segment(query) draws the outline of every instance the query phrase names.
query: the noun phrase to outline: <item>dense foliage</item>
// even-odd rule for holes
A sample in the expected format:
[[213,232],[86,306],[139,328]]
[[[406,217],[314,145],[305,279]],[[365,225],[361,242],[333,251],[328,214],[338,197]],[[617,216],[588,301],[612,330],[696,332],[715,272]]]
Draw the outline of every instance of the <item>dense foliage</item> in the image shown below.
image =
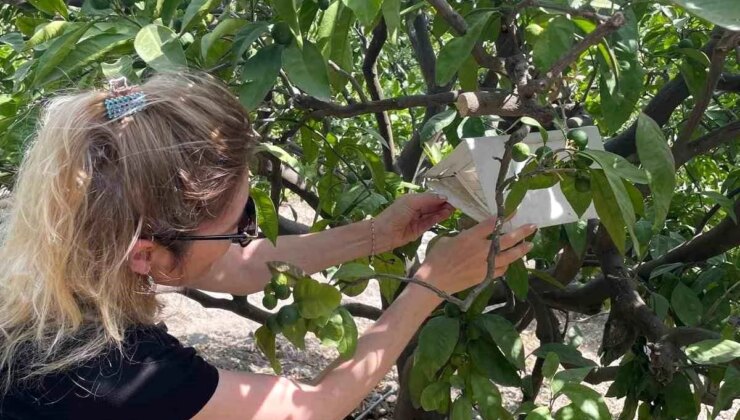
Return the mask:
[[[572,207],[581,214],[593,202],[600,219],[540,229],[529,262],[514,263],[502,281],[489,282],[469,298],[470,309],[447,303],[433,314],[398,363],[402,388],[395,418],[433,418],[433,411],[458,419],[483,418],[612,418],[601,395],[583,383],[613,382],[606,396],[626,397],[621,418],[696,418],[703,402],[714,417],[740,396],[740,307],[740,229],[737,218],[740,208],[740,98],[740,7],[727,0],[674,1],[670,4],[623,0],[463,0],[147,0],[87,1],[31,0],[0,5],[0,183],[11,188],[24,143],[33,134],[40,103],[62,89],[101,87],[105,79],[125,76],[133,83],[154,72],[197,68],[223,79],[239,97],[265,141],[260,152],[254,191],[262,232],[272,239],[280,233],[318,231],[376,214],[401,194],[426,188],[419,174],[446,155],[465,137],[510,134],[503,162],[526,161],[522,175],[499,184],[501,216],[514,210],[528,190],[560,185]],[[262,306],[269,310],[291,295],[294,302],[273,314],[252,306],[242,297],[221,301],[193,290],[184,293],[205,305],[224,308],[265,323],[256,333],[259,346],[279,373],[274,337],[280,333],[301,349],[309,331],[345,356],[353,354],[358,335],[353,316],[377,318],[379,311],[362,305],[341,306],[341,295],[357,295],[377,277],[386,308],[412,271],[418,242],[375,258],[353,261],[328,272],[331,284],[317,282],[294,267],[276,263]],[[609,310],[598,363],[582,357],[578,329],[567,324],[568,313],[592,314]],[[570,139],[566,151],[529,150],[518,140],[530,130],[561,131]],[[275,209],[293,194],[317,211],[313,225],[307,227],[278,216]],[[605,151],[587,149],[580,126],[594,123],[605,139]],[[519,333],[535,319],[541,347],[525,356]],[[519,387],[525,397],[514,413],[503,407],[499,386]],[[553,413],[551,404],[534,403],[545,383],[554,399],[562,394],[572,402]],[[436,232],[451,235],[470,222],[459,213]]]

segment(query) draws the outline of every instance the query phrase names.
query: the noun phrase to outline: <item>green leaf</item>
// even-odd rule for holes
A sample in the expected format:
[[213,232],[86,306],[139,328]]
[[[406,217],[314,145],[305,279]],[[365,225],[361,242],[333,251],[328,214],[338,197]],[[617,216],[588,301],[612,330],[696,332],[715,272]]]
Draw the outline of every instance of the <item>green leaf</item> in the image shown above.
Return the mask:
[[50,74],[56,69],[57,65],[63,61],[67,55],[73,51],[76,43],[88,30],[93,24],[87,24],[73,31],[67,31],[61,36],[54,40],[44,52],[38,60],[33,85],[37,86]]
[[[339,1],[335,1],[323,13],[319,26],[317,38],[317,42],[321,50],[323,55],[327,60],[331,60],[344,70],[351,73],[353,69],[352,46],[350,42],[350,36],[349,31],[354,19],[354,15],[350,9],[345,6]],[[332,87],[337,91],[341,91],[348,79],[340,73],[332,71],[329,76]]]
[[489,379],[474,372],[471,372],[469,376],[470,392],[474,401],[478,403],[481,413],[486,420],[489,418],[496,418],[499,416],[487,416],[484,414],[490,412],[495,415],[496,409],[500,409],[502,404],[502,398],[499,390]]
[[[464,91],[476,91],[478,88],[478,73],[480,68],[477,62],[473,56],[469,55],[459,69],[458,74],[460,84],[460,88]],[[467,137],[480,137],[483,135],[478,135],[476,136],[464,136]]]
[[512,214],[518,207],[520,205],[528,190],[527,179],[519,180],[514,182],[510,185],[508,193],[505,198],[504,208],[504,212],[505,216]]
[[548,140],[548,133],[546,129],[540,124],[540,122],[533,118],[524,116],[519,119],[522,124],[528,125],[532,127],[537,128],[541,136],[542,141],[546,144]]
[[740,357],[740,343],[731,340],[715,339],[710,339],[691,344],[686,347],[685,352],[690,359],[696,363],[705,364],[716,364],[725,363]]
[[475,340],[468,343],[468,351],[470,355],[472,366],[478,371],[497,383],[504,386],[520,386],[521,379],[515,366],[509,362],[497,347],[493,344],[483,340]]
[[527,184],[528,189],[532,190],[545,189],[550,188],[554,186],[558,183],[560,179],[558,175],[553,173],[547,174],[540,174],[524,178],[524,180]]
[[371,173],[376,190],[380,193],[385,193],[385,169],[383,163],[379,154],[366,146],[343,141],[338,151],[343,155],[348,155],[347,151],[353,152],[364,161]]
[[362,277],[367,278],[374,276],[375,273],[373,269],[367,265],[355,262],[351,262],[342,265],[332,276],[332,280],[336,280],[341,282],[340,289],[346,296],[356,296],[362,293],[368,285],[369,279],[359,282],[354,282],[352,281]]
[[636,215],[645,216],[645,211],[643,198],[642,194],[633,183],[626,181],[628,180],[623,179],[623,184],[626,190],[633,208]]
[[644,72],[638,58],[638,54],[640,37],[638,33],[637,22],[634,12],[627,7],[623,12],[625,16],[626,22],[619,30],[607,38],[617,60],[617,66],[620,70],[617,78],[611,69],[615,66],[609,64],[611,57],[608,61],[601,55],[597,55],[600,72],[599,89],[601,101],[602,117],[606,129],[610,132],[615,132],[630,118],[643,90],[643,78]]
[[423,126],[420,132],[420,137],[422,141],[428,141],[435,135],[441,132],[446,127],[452,123],[457,115],[457,110],[450,108],[431,117]]
[[276,244],[278,233],[278,216],[269,194],[257,188],[251,188],[250,194],[256,206],[257,218],[257,224],[261,232],[274,244]]
[[353,11],[355,15],[363,26],[367,27],[371,26],[381,7],[383,0],[342,0],[343,3]]
[[721,410],[725,410],[731,408],[733,401],[740,397],[740,372],[730,365],[725,371],[724,382],[721,386],[717,395],[717,398],[713,408],[712,417],[715,418]]
[[127,55],[121,57],[111,63],[100,63],[103,74],[107,79],[110,79],[122,77],[126,77],[129,82],[136,83],[138,78],[133,68],[133,60],[131,56]]
[[560,362],[559,356],[554,352],[548,352],[544,360],[542,370],[542,375],[546,378],[551,379],[557,372]]
[[594,206],[602,224],[606,227],[607,231],[621,254],[625,253],[625,241],[626,237],[624,229],[625,223],[613,192],[602,170],[592,170],[590,172]]
[[485,314],[476,318],[474,322],[483,330],[488,332],[491,338],[498,346],[508,360],[520,370],[524,370],[524,348],[519,334],[512,324],[504,318],[493,314]]
[[239,99],[243,106],[248,110],[254,110],[264,99],[267,94],[272,88],[275,82],[281,67],[281,60],[282,50],[280,46],[274,44],[260,49],[256,54],[248,59],[242,67],[242,80],[244,83],[239,89]]
[[440,409],[442,412],[440,405],[444,405],[444,403],[449,401],[450,397],[450,383],[446,381],[437,381],[439,382],[434,382],[425,387],[420,397],[421,407],[426,411],[434,411]]
[[707,65],[696,61],[685,56],[679,64],[679,70],[685,81],[690,93],[696,98],[703,90],[707,80],[708,70]]
[[548,407],[538,407],[528,413],[524,420],[554,420],[550,413]]
[[[393,274],[403,276],[406,274],[406,268],[403,260],[392,253],[384,253],[376,257],[373,264],[374,268],[377,273]],[[392,302],[397,291],[401,284],[399,280],[384,278],[379,278],[379,285],[381,296],[388,302]]]
[[191,0],[183,16],[182,20],[180,34],[184,33],[189,29],[191,25],[195,23],[202,18],[215,7],[221,3],[221,0]]
[[[562,56],[568,51],[575,41],[574,34],[576,29],[571,21],[563,16],[557,16],[550,21],[544,31],[537,39],[533,47],[534,64],[541,72],[545,72]],[[557,77],[560,75],[552,75]]]
[[388,35],[388,39],[392,44],[396,44],[397,40],[398,32],[401,27],[401,21],[400,10],[401,0],[384,0],[381,7],[384,20],[386,24]]
[[311,319],[328,316],[339,306],[341,299],[341,293],[335,288],[327,284],[323,284],[311,278],[306,277],[299,279],[294,289],[294,298],[302,317],[307,319]]
[[566,287],[556,279],[550,274],[544,271],[531,268],[527,268],[528,272],[532,275],[541,280],[555,287],[560,289],[564,289]]
[[560,343],[547,343],[540,346],[534,353],[538,357],[545,358],[549,352],[553,352],[557,354],[561,362],[571,365],[580,367],[597,366],[594,361],[584,358],[579,350],[574,347]]
[[585,192],[581,192],[576,189],[575,184],[576,177],[571,174],[564,174],[560,182],[560,189],[573,210],[581,218],[592,202],[592,193],[589,191]]
[[675,172],[675,164],[671,150],[667,143],[662,131],[655,121],[647,115],[641,113],[637,120],[636,143],[637,151],[641,162],[648,174],[649,185],[653,195],[653,205],[655,216],[653,227],[654,232],[662,229],[676,185]]
[[237,33],[234,38],[234,42],[232,48],[233,61],[235,64],[239,61],[250,46],[255,41],[268,29],[268,25],[264,22],[253,22],[247,24],[244,28]]
[[463,395],[453,402],[450,413],[450,420],[472,420],[473,416],[473,409],[472,404],[469,398]]
[[160,72],[181,70],[187,67],[187,61],[182,46],[175,34],[170,28],[163,26],[154,24],[150,24],[142,28],[138,33],[134,41],[134,47],[138,55],[152,68]]
[[[201,57],[208,62],[214,60],[219,57],[211,57],[211,48],[215,42],[227,36],[230,36],[242,30],[249,22],[243,19],[232,18],[228,18],[219,22],[219,24],[210,32],[204,35],[201,40]],[[232,45],[236,45],[235,41]]]
[[435,374],[449,359],[459,338],[460,323],[459,319],[440,316],[431,319],[425,324],[420,333],[418,346],[414,363],[419,365],[424,372],[427,378],[432,379]]
[[669,417],[672,418],[697,418],[699,413],[699,407],[695,399],[688,380],[684,374],[675,374],[672,381],[666,385],[663,391],[665,402],[664,406]]
[[57,12],[67,20],[69,16],[67,6],[63,0],[29,0],[28,2],[37,9],[43,12],[53,16]]
[[584,416],[577,418],[600,420],[613,419],[602,396],[596,391],[584,385],[572,382],[566,382],[560,391],[562,394],[567,396],[572,402],[572,407]]
[[257,152],[265,151],[273,155],[289,166],[295,169],[299,169],[301,166],[298,160],[286,151],[281,147],[273,144],[267,143],[260,143],[256,148]]
[[348,310],[340,306],[337,310],[342,319],[343,335],[337,346],[337,348],[340,354],[344,359],[348,359],[354,356],[357,347],[358,337],[358,330],[353,317]]
[[283,326],[282,333],[293,345],[302,350],[305,350],[305,337],[307,330],[306,322],[303,318],[299,318],[297,322],[296,322],[291,325]]
[[580,368],[576,368],[564,370],[556,373],[551,381],[551,388],[553,395],[558,394],[562,388],[564,384],[569,382],[578,383],[582,382],[585,378],[593,369],[593,367],[584,367]]
[[584,219],[576,222],[566,224],[563,226],[570,245],[579,256],[585,253],[587,242],[587,223]]
[[657,293],[651,293],[649,301],[649,306],[656,314],[661,320],[665,320],[669,310],[670,305],[667,299],[663,296]]
[[525,300],[528,293],[529,286],[528,277],[528,272],[522,258],[513,262],[509,265],[505,275],[505,278],[507,283],[517,297],[521,300]]
[[[413,405],[416,409],[421,407],[420,401],[422,392],[433,380],[428,379],[423,366],[415,362],[414,362],[411,368],[411,371],[409,375],[409,386],[408,384],[410,399]],[[415,351],[414,357],[415,359],[416,352]]]
[[298,17],[298,13],[300,0],[273,0],[272,4],[278,14],[289,26],[294,36],[299,47],[303,45],[299,20]]
[[263,325],[256,330],[255,333],[256,342],[257,346],[269,361],[271,366],[276,374],[281,374],[282,370],[281,366],[276,356],[276,349],[275,340],[276,338],[274,334],[267,326]]
[[669,0],[673,3],[682,7],[690,13],[700,17],[710,22],[734,31],[740,31],[740,11],[736,4],[723,0]]
[[50,21],[52,22],[45,23],[38,27],[31,38],[25,42],[24,49],[31,49],[63,34],[67,30],[71,28],[79,27],[79,25],[65,21]]
[[701,302],[694,292],[681,282],[678,282],[673,291],[671,297],[671,305],[678,318],[687,326],[694,326],[699,324],[701,319],[701,315],[703,312],[703,307]]
[[297,44],[292,44],[285,49],[283,53],[283,67],[289,79],[309,95],[324,100],[330,100],[331,94],[327,70],[326,63],[319,49],[312,42],[304,41],[302,50]]
[[157,4],[155,8],[154,15],[159,17],[162,19],[162,23],[166,26],[171,26],[172,21],[173,17],[176,13],[181,2],[181,0],[157,0]]
[[470,14],[467,20],[468,28],[466,33],[462,36],[454,38],[448,42],[440,49],[436,64],[436,83],[441,86],[446,84],[453,78],[455,74],[470,54],[488,20],[493,12],[487,11]]
[[610,152],[599,150],[586,150],[579,153],[592,159],[601,166],[605,173],[614,173],[620,177],[632,182],[646,185],[649,181],[646,171],[635,166],[621,156]]

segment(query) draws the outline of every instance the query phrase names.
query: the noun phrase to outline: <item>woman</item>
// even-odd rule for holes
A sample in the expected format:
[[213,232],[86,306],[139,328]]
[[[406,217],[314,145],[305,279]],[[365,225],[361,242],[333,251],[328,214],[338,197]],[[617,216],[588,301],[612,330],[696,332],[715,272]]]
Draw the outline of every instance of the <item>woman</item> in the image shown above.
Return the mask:
[[[156,76],[140,87],[81,93],[52,100],[18,173],[13,210],[5,224],[6,233],[0,253],[0,371],[2,375],[0,418],[148,419],[339,419],[351,412],[392,366],[398,355],[440,299],[423,287],[410,285],[360,339],[354,358],[332,365],[313,385],[281,377],[215,369],[155,324],[160,307],[150,288],[150,282],[244,295],[262,290],[271,278],[264,262],[282,259],[311,273],[363,256],[387,251],[418,238],[424,231],[450,215],[452,208],[443,198],[429,193],[402,197],[374,219],[317,233],[279,238],[275,247],[265,240],[252,240],[247,232],[249,181],[247,163],[257,139],[241,106],[225,87],[207,76],[165,74]],[[438,242],[415,276],[451,294],[469,287],[483,279],[493,220],[488,220],[453,238]],[[532,246],[521,241],[535,230],[529,225],[502,237],[502,252],[496,259],[496,275],[501,275],[509,263],[523,256]]]

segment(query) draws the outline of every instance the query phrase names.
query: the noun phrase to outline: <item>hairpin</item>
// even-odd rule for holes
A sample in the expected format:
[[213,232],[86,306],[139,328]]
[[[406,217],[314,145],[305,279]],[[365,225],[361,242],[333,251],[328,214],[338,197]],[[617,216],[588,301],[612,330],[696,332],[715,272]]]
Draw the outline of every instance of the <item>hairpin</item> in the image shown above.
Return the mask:
[[131,115],[143,109],[146,105],[146,97],[145,93],[138,90],[138,85],[129,85],[125,76],[117,79],[113,79],[109,81],[109,95],[104,101],[107,118],[111,120]]

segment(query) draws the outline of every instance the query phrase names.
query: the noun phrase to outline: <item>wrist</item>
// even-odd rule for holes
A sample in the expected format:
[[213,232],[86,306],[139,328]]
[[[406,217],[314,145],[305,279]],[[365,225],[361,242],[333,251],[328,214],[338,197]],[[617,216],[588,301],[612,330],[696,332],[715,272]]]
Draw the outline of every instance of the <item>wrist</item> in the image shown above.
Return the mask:
[[391,251],[395,247],[390,242],[390,235],[383,232],[383,229],[377,218],[371,218],[361,222],[363,230],[368,239],[368,256],[376,256],[383,253]]

